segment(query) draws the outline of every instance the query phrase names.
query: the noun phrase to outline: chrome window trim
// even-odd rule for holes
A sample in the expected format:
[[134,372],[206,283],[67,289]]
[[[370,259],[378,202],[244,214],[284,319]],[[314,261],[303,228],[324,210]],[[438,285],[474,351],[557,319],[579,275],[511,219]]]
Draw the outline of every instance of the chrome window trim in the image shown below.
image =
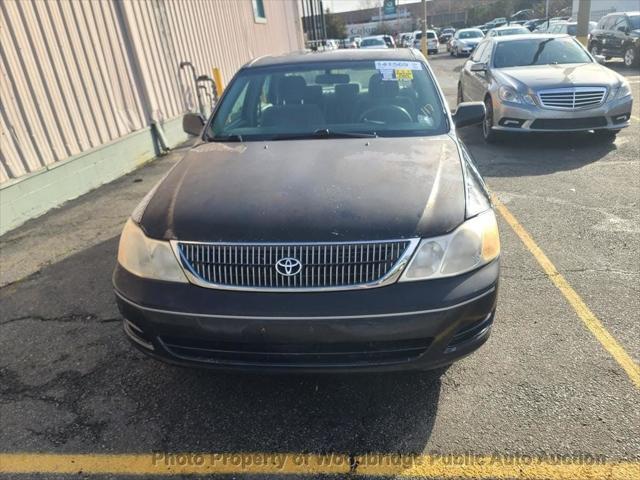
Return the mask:
[[[552,110],[569,111],[577,111],[586,110],[599,107],[605,103],[608,96],[609,88],[601,85],[599,86],[564,87],[559,88],[539,90],[536,93],[537,99],[541,108]],[[552,106],[546,105],[542,97],[543,94],[572,94],[572,106],[568,107],[558,106]],[[585,93],[587,92],[602,93],[602,98],[600,102],[584,106],[575,107],[576,98],[575,93]]]
[[449,306],[430,309],[412,311],[357,315],[323,316],[263,316],[211,314],[182,312],[143,306],[125,297],[115,289],[116,296],[133,307],[149,312],[170,315],[200,318],[240,320],[244,319],[249,320],[281,320],[285,321],[292,320],[300,321],[307,320],[350,320],[408,316],[444,312],[455,309],[473,302],[495,292],[496,286],[494,285],[484,292],[466,300]]
[[[286,293],[297,292],[302,293],[356,290],[360,290],[383,287],[398,281],[420,243],[421,238],[410,238],[408,239],[401,239],[365,241],[329,242],[209,242],[170,240],[170,244],[181,268],[190,283],[205,288],[223,290],[280,293]],[[213,283],[205,281],[188,268],[179,248],[179,244],[216,245],[259,246],[292,245],[349,245],[369,243],[376,244],[391,242],[410,242],[403,254],[382,278],[374,282],[354,285],[346,285],[326,287],[280,287],[276,288],[266,287],[233,286]]]

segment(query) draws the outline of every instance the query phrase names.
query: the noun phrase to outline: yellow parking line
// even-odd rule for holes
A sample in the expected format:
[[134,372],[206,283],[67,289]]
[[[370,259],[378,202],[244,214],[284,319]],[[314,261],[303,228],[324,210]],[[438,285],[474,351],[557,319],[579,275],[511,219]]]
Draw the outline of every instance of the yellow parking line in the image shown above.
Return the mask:
[[513,456],[496,455],[490,456],[464,454],[458,455],[422,455],[368,454],[360,456],[299,454],[289,453],[254,453],[118,454],[114,455],[92,454],[28,454],[24,453],[0,454],[0,473],[20,474],[31,473],[49,474],[120,475],[169,476],[174,475],[237,475],[249,473],[267,475],[354,475],[408,477],[447,479],[455,478],[474,479],[569,480],[580,479],[616,480],[640,478],[640,463],[606,461],[600,456],[569,457],[565,456],[536,457],[527,455]]
[[640,122],[640,118],[636,116],[632,115],[629,117],[635,121],[636,121]]
[[636,387],[640,389],[640,367],[607,330],[578,294],[558,271],[554,265],[535,242],[525,229],[502,202],[494,194],[493,201],[498,211],[535,258],[554,285],[558,288],[586,326],[596,338],[625,371]]

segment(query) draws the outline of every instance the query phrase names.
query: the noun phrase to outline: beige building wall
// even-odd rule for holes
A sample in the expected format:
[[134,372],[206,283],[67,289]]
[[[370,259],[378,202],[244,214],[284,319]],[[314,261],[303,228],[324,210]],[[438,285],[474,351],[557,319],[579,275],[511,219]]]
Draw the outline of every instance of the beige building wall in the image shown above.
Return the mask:
[[153,121],[164,123],[197,106],[191,72],[178,68],[181,62],[192,62],[198,74],[212,75],[212,68],[219,67],[225,84],[238,68],[253,57],[268,54],[279,54],[302,48],[302,31],[297,2],[293,0],[263,0],[266,20],[255,19],[253,0],[0,0],[0,184],[14,182],[28,174],[52,167],[79,154],[113,142],[148,126]]

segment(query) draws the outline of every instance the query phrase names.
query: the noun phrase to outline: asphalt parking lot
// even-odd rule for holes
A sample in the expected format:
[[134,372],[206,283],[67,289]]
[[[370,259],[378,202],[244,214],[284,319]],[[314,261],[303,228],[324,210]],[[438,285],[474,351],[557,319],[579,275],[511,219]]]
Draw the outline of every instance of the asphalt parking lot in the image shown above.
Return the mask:
[[[280,376],[224,374],[166,366],[135,351],[125,339],[110,285],[120,227],[141,197],[184,152],[183,148],[2,237],[0,353],[0,473],[7,478],[123,478],[126,472],[148,475],[172,472],[241,475],[242,467],[233,455],[246,454],[252,478],[293,478],[303,474],[343,477],[347,475],[432,478],[631,478],[640,474],[640,254],[640,73],[613,61],[610,66],[630,79],[636,100],[632,124],[612,144],[601,143],[590,135],[513,137],[498,145],[486,146],[477,127],[467,128],[462,135],[488,185],[499,202],[503,254],[499,306],[492,338],[478,352],[445,370],[433,373],[353,376]],[[441,54],[429,59],[453,108],[458,74],[464,60]],[[205,461],[208,469],[168,454],[219,454],[216,462]],[[260,455],[282,454],[276,466],[259,464]],[[401,454],[415,463],[393,462]],[[49,457],[37,454],[66,454],[70,457]]]

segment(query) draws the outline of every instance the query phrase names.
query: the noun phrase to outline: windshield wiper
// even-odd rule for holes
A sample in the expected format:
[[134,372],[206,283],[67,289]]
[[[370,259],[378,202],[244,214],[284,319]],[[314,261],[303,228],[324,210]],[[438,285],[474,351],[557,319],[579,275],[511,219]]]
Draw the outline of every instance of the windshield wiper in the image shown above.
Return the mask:
[[241,135],[237,134],[229,134],[231,135],[221,136],[209,137],[208,139],[209,141],[222,142],[242,142],[243,140]]
[[319,138],[375,138],[378,136],[375,132],[369,133],[358,132],[340,131],[332,130],[326,128],[322,129],[318,129],[313,132],[313,136]]

